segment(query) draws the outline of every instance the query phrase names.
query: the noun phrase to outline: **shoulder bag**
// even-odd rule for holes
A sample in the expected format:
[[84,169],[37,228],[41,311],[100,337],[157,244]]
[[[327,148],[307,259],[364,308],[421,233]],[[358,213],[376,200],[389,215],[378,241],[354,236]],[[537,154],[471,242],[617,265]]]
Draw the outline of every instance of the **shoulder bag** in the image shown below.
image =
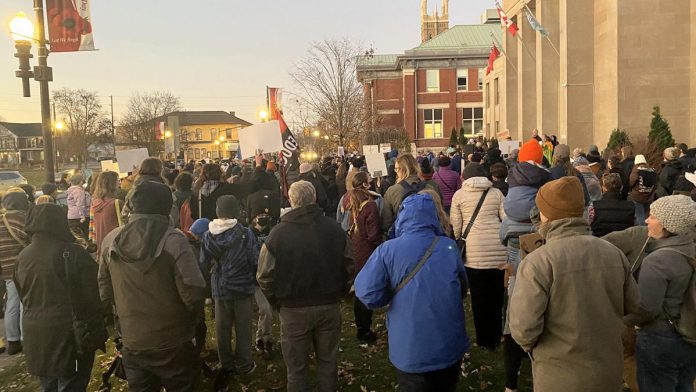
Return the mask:
[[441,237],[436,235],[432,241],[429,247],[421,258],[418,263],[401,282],[397,285],[392,294],[392,298],[408,283],[411,281],[428,260],[432,254],[436,246]]
[[483,193],[473,213],[465,230],[462,235],[458,241],[459,248],[461,257],[463,262],[466,260],[466,240],[473,226],[475,220],[480,211],[488,193],[490,189],[486,189]]

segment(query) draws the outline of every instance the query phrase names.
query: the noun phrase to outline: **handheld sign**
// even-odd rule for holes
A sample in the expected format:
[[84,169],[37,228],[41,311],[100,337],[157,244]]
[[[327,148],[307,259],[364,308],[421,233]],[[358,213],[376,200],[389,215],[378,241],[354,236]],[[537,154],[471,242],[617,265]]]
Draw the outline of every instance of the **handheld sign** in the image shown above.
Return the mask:
[[374,153],[370,154],[366,154],[365,159],[368,170],[373,177],[381,177],[385,174],[382,173],[387,173],[387,169],[383,154],[379,153]]
[[278,120],[273,121],[267,122],[255,125],[239,130],[238,134],[239,140],[239,147],[241,151],[242,159],[253,157],[257,151],[263,151],[263,153],[274,153],[283,150],[283,142]]
[[138,149],[116,151],[116,156],[118,164],[118,168],[121,173],[125,173],[134,172],[140,165],[143,161],[149,157],[148,150],[145,148],[140,148]]

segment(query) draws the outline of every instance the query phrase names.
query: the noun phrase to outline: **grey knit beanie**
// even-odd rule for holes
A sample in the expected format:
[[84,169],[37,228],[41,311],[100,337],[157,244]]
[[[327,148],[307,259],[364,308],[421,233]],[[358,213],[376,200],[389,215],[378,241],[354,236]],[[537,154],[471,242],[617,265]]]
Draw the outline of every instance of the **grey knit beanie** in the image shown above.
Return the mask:
[[660,198],[651,204],[650,209],[650,213],[661,222],[665,229],[672,234],[681,235],[689,234],[696,225],[696,203],[689,196],[681,195],[673,195]]

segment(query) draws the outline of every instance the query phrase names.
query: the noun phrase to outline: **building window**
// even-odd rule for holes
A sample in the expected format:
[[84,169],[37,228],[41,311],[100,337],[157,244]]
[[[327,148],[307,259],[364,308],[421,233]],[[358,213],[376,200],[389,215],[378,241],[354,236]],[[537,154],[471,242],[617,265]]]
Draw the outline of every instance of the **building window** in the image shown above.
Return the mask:
[[193,151],[195,151],[194,156],[196,160],[199,160],[201,157],[201,152],[199,148],[197,148]]
[[193,159],[194,157],[194,150],[192,149],[188,149],[186,154],[187,156],[187,160]]
[[218,139],[218,130],[215,128],[211,128],[210,132],[211,136],[211,139],[209,140],[213,140],[213,141]]
[[426,88],[427,92],[440,92],[439,74],[439,70],[426,70]]
[[211,152],[212,158],[215,159],[219,158],[218,153],[218,151],[214,150],[212,151]]
[[478,71],[478,90],[481,91],[483,90],[483,82],[485,73],[483,68],[480,68]]
[[494,102],[496,106],[499,105],[499,81],[497,77],[495,80],[494,78],[494,98],[495,102]]
[[443,130],[443,109],[424,109],[424,138],[428,139],[435,138],[443,138],[442,128]]
[[488,108],[490,107],[490,83],[486,83],[485,85],[485,89],[484,98],[485,107]]
[[209,157],[209,153],[208,155],[206,148],[202,148],[201,151],[202,158],[204,158]]
[[188,139],[188,130],[186,129],[181,129],[179,135],[181,143],[182,142],[186,142]]
[[468,90],[468,69],[457,69],[457,91],[464,91]]
[[231,140],[232,138],[232,130],[231,128],[227,128],[226,131],[226,138],[227,140]]
[[477,108],[463,108],[463,116],[462,127],[466,134],[476,134],[482,131],[483,127],[484,109],[479,107]]
[[495,121],[495,131],[496,135],[497,135],[500,129],[499,126],[499,121]]
[[202,130],[201,128],[197,128],[195,131],[195,140],[199,141],[202,140]]

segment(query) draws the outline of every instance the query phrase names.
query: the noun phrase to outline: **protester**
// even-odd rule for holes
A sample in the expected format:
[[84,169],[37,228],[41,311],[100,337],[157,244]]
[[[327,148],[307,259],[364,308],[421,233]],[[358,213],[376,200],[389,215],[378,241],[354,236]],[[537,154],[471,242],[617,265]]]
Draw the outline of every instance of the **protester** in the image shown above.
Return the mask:
[[682,195],[664,196],[650,205],[650,215],[647,219],[648,235],[654,241],[639,267],[640,271],[638,282],[640,293],[640,307],[624,318],[628,326],[637,326],[636,349],[637,379],[641,391],[691,391],[696,373],[696,346],[684,340],[675,328],[675,321],[680,319],[680,309],[686,295],[694,295],[686,291],[691,289],[690,280],[695,272],[691,262],[696,254],[692,237],[696,219],[696,203],[690,197]]
[[395,185],[390,186],[384,196],[384,208],[382,212],[382,227],[385,232],[389,231],[392,227],[398,216],[400,205],[407,193],[416,193],[424,188],[427,184],[421,183],[421,179],[418,177],[419,169],[416,161],[411,154],[401,154],[396,158],[394,166],[397,176]]
[[347,293],[353,279],[354,266],[351,245],[339,224],[332,219],[325,217],[316,202],[316,191],[313,185],[306,181],[299,181],[292,184],[289,190],[291,211],[282,216],[280,224],[274,228],[262,248],[259,259],[257,278],[259,285],[270,302],[280,308],[281,334],[281,346],[287,371],[287,391],[292,392],[310,390],[309,371],[309,355],[313,349],[316,356],[316,370],[319,392],[336,392],[338,379],[337,370],[341,322],[340,301]]
[[[372,195],[369,191],[369,175],[364,172],[358,172],[352,179],[352,190],[348,191],[342,202],[343,209],[350,212],[351,221],[348,231],[348,235],[351,240],[355,263],[355,274],[357,275],[364,266],[370,256],[382,241],[382,235],[379,208]],[[372,322],[372,312],[356,297],[354,301],[354,314],[358,340],[371,343],[377,339],[371,328]]]
[[504,163],[504,159],[502,157],[502,153],[500,149],[496,148],[490,148],[487,152],[485,157],[483,161],[483,165],[486,172],[490,178],[490,171],[492,166],[498,163]]
[[187,172],[182,172],[175,178],[174,182],[174,186],[175,190],[173,194],[174,196],[174,203],[175,209],[180,211],[183,204],[192,197],[193,176]]
[[93,242],[95,243],[98,255],[104,237],[114,229],[121,226],[121,212],[122,202],[116,198],[119,185],[118,173],[114,172],[101,172],[97,178],[95,192],[93,196],[91,207],[94,217],[92,226],[94,227],[93,236]]
[[620,175],[615,173],[607,173],[602,178],[602,188],[603,192],[602,199],[593,202],[590,220],[592,234],[597,237],[602,237],[614,231],[621,231],[633,226],[635,221],[635,207],[633,202],[621,199],[621,195],[622,181]]
[[30,204],[25,192],[18,188],[10,188],[2,198],[2,207],[4,211],[0,228],[0,265],[4,282],[6,297],[4,312],[5,340],[5,347],[9,355],[14,355],[22,351],[22,305],[18,291],[13,280],[18,255],[30,242],[30,238],[25,231],[26,215]]
[[458,172],[453,171],[451,168],[451,161],[449,157],[441,157],[439,160],[439,170],[433,175],[433,179],[437,184],[442,193],[442,204],[448,214],[451,208],[452,198],[456,191],[460,189],[462,184],[461,177]]
[[[14,281],[24,306],[23,313],[24,351],[28,373],[39,377],[42,391],[86,391],[90,378],[96,349],[105,350],[106,332],[103,322],[97,280],[98,266],[85,250],[75,244],[63,207],[51,204],[35,205],[27,214],[25,230],[31,237],[31,243],[18,255]],[[82,328],[74,330],[78,319]]]
[[500,267],[506,263],[508,253],[499,240],[500,222],[506,217],[503,208],[504,197],[501,192],[493,187],[482,166],[470,164],[464,168],[464,182],[461,189],[455,193],[452,204],[451,221],[455,238],[466,243],[464,262],[469,281],[477,344],[489,350],[494,350],[499,346],[502,334],[502,319],[504,299],[504,272]]
[[508,170],[507,166],[503,163],[499,162],[491,166],[489,174],[490,174],[492,182],[494,188],[500,190],[504,197],[508,195],[509,185],[506,180],[508,174]]
[[319,179],[319,175],[313,169],[312,164],[304,162],[300,166],[299,172],[300,174],[299,179],[305,181],[310,182],[314,187],[316,191],[316,204],[319,205],[322,210],[325,211],[328,205],[328,199],[325,187],[321,180]]
[[41,186],[42,195],[46,195],[51,197],[56,198],[58,192],[58,188],[56,184],[50,183],[46,183]]
[[66,192],[68,209],[67,216],[71,229],[75,229],[79,230],[79,235],[83,238],[87,239],[89,231],[89,224],[90,196],[83,186],[84,180],[81,174],[75,174],[70,179],[71,186]]
[[396,238],[380,245],[372,255],[355,280],[356,296],[372,310],[389,305],[387,312],[387,322],[390,360],[397,369],[397,378],[400,391],[454,391],[459,377],[461,361],[470,344],[466,334],[464,310],[461,301],[467,290],[467,279],[454,241],[444,236],[441,230],[435,206],[431,195],[413,195],[403,201],[402,210],[396,222]]
[[110,232],[103,241],[100,257],[99,276],[99,286],[101,299],[112,303],[118,317],[123,343],[123,362],[131,391],[153,391],[163,386],[168,390],[195,391],[200,370],[199,362],[191,359],[197,355],[192,342],[203,306],[205,283],[186,237],[179,231],[170,226],[168,217],[172,208],[173,201],[170,189],[165,185],[154,181],[144,181],[131,192],[132,217],[127,224]]
[[622,200],[627,200],[628,195],[631,190],[630,187],[629,180],[630,172],[628,176],[621,166],[620,157],[617,155],[610,155],[608,162],[608,173],[618,174],[620,176],[622,184],[622,188],[620,193]]
[[[252,359],[252,318],[253,314],[252,299],[254,293],[256,269],[258,258],[258,248],[255,234],[238,222],[241,212],[241,205],[234,196],[224,195],[217,199],[216,218],[209,225],[209,230],[202,238],[201,262],[206,269],[212,265],[211,283],[213,299],[215,300],[215,315],[216,337],[221,368],[215,384],[221,386],[226,385],[232,373],[251,374],[257,366]],[[232,351],[231,343],[233,327],[235,332],[235,351]]]
[[573,166],[577,172],[582,178],[582,182],[586,185],[589,196],[589,201],[593,202],[601,199],[602,195],[602,191],[600,182],[598,178],[594,174],[592,170],[589,165],[589,161],[583,156],[580,156],[573,161]]
[[653,199],[658,183],[658,176],[654,169],[648,166],[647,162],[644,156],[639,154],[634,157],[634,165],[629,176],[629,185],[630,189],[629,198],[634,203],[635,209],[635,225],[645,225],[645,221],[649,213],[649,206]]
[[626,145],[621,147],[621,160],[620,165],[624,172],[625,177],[624,178],[625,181],[624,186],[630,187],[628,183],[628,179],[633,170],[635,163],[636,158],[633,154],[633,149],[631,145]]
[[450,157],[451,161],[450,167],[452,171],[453,171],[459,175],[461,175],[462,162],[462,158],[461,155],[457,149],[453,147],[449,147],[447,151],[447,155]]
[[534,389],[538,391],[619,391],[622,385],[622,354],[621,337],[623,316],[633,311],[637,300],[637,287],[630,274],[630,267],[626,258],[620,250],[605,241],[591,236],[587,221],[583,219],[584,203],[580,181],[575,177],[565,177],[545,184],[537,193],[536,200],[542,222],[539,233],[546,241],[545,245],[528,255],[518,270],[510,306],[510,327],[512,336],[532,358]]
[[655,194],[656,198],[672,195],[677,178],[681,175],[684,168],[679,160],[679,149],[675,147],[665,148],[663,155],[664,160],[661,172],[660,170],[658,185]]
[[448,237],[453,238],[452,228],[449,217],[448,213],[445,211],[441,201],[440,196],[435,190],[426,187],[417,194],[426,194],[430,195],[435,205],[442,232]]

